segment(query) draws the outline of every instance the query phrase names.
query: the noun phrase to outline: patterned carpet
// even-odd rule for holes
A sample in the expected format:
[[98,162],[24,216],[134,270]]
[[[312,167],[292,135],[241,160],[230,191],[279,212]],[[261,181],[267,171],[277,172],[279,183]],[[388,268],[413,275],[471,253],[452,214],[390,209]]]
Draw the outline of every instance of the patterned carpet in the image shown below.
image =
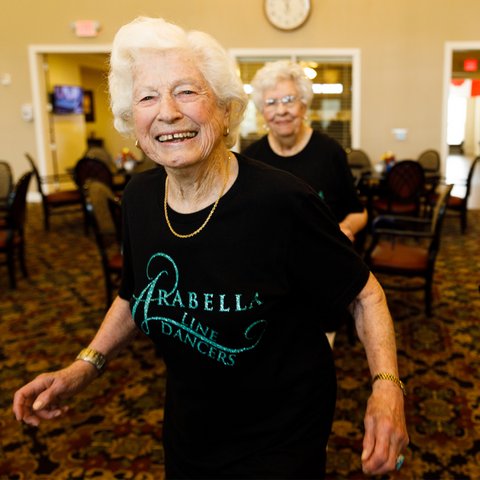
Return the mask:
[[[0,480],[39,479],[106,479],[157,480],[163,477],[163,451],[161,446],[163,407],[164,368],[148,341],[139,336],[130,349],[112,362],[104,375],[72,402],[70,412],[62,420],[43,423],[38,429],[18,424],[11,413],[11,399],[15,390],[38,373],[68,364],[91,337],[101,321],[104,305],[104,287],[99,258],[92,238],[83,235],[81,217],[54,217],[51,233],[43,233],[39,206],[34,204],[29,209],[27,259],[29,279],[19,278],[17,291],[9,290],[5,269],[0,270],[0,435]],[[446,218],[442,247],[436,270],[434,316],[428,319],[423,312],[423,299],[421,293],[387,293],[396,326],[401,374],[406,381],[409,394],[406,400],[407,421],[411,440],[403,470],[384,479],[480,479],[480,299],[480,211],[471,211],[469,232],[464,236],[459,235],[458,220]],[[364,408],[370,389],[367,365],[361,344],[350,345],[344,330],[337,335],[335,350],[339,384],[337,411],[329,447],[327,471],[329,479],[363,479],[360,464]]]

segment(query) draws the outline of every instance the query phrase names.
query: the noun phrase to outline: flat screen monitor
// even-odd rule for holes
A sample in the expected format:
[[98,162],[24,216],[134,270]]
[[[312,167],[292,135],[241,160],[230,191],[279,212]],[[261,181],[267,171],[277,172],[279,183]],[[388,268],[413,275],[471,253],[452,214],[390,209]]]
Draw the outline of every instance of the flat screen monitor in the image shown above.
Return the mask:
[[59,85],[55,85],[53,93],[53,113],[58,115],[71,114],[83,114],[83,90],[81,86]]

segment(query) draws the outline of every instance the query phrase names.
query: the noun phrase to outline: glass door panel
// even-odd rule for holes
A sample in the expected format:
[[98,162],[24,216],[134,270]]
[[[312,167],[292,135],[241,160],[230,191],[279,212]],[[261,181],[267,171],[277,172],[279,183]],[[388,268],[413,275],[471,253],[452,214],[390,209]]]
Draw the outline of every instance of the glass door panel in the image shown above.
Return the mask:
[[[298,62],[303,65],[307,75],[312,79],[314,94],[313,100],[307,115],[307,120],[314,129],[327,133],[334,138],[345,148],[350,148],[352,144],[352,55],[306,55],[294,54],[284,55],[280,53],[276,55],[235,55],[246,93],[250,94],[251,90],[250,83],[256,72],[268,62],[284,59],[288,59]],[[250,100],[246,112],[244,121],[241,126],[240,135],[240,146],[241,150],[265,134],[267,130],[261,113],[257,112],[252,100]]]

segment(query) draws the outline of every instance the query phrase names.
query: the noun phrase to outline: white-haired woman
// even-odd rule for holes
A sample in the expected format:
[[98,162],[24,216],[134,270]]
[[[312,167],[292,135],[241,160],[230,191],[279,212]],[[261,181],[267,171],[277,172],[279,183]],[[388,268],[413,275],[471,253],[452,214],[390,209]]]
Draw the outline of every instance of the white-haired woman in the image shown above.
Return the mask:
[[244,154],[276,167],[286,170],[302,179],[314,188],[331,209],[342,231],[353,241],[358,233],[363,230],[367,222],[367,212],[357,195],[353,178],[348,165],[345,151],[333,138],[315,131],[304,121],[313,97],[312,82],[305,74],[300,64],[286,60],[282,60],[268,63],[257,72],[251,83],[253,89],[252,98],[259,112],[261,112],[268,128],[269,133],[245,149]]
[[321,478],[325,467],[325,448],[331,427],[335,401],[335,375],[331,350],[322,332],[322,314],[353,302],[360,336],[367,349],[372,374],[385,372],[393,381],[375,381],[367,409],[363,458],[365,471],[381,473],[394,468],[396,458],[408,443],[398,378],[394,333],[383,292],[360,258],[356,256],[316,195],[301,182],[292,182],[288,174],[230,152],[246,102],[242,87],[226,52],[209,35],[185,31],[160,19],[141,18],[121,28],[113,43],[110,79],[112,104],[117,130],[133,133],[147,156],[163,167],[138,174],[128,184],[123,197],[124,268],[120,290],[95,337],[71,365],[59,371],[43,374],[16,392],[13,405],[16,418],[32,425],[62,415],[66,407],[60,404],[92,382],[106,363],[131,341],[138,330],[149,336],[162,352],[168,372],[163,432],[166,478]]

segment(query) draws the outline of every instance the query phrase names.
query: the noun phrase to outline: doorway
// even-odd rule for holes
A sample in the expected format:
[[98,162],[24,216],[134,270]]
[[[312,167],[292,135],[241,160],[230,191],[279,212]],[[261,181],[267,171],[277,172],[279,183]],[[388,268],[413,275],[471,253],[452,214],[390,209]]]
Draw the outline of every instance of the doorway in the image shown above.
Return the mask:
[[[480,42],[448,42],[445,47],[444,70],[443,128],[442,137],[443,148],[442,157],[446,159],[444,169],[446,182],[460,184],[466,179],[471,162],[475,156],[480,155]],[[480,172],[477,171],[472,181],[472,188],[469,200],[469,208],[480,208]],[[453,194],[462,196],[461,187],[454,187]]]
[[[34,118],[35,137],[37,148],[36,156],[41,175],[52,175],[63,172],[56,171],[62,166],[62,161],[58,159],[58,153],[59,139],[56,130],[55,120],[52,115],[49,95],[52,87],[48,73],[49,66],[48,61],[56,56],[69,55],[72,60],[82,58],[86,63],[94,61],[93,59],[105,59],[110,53],[110,45],[97,45],[93,46],[79,45],[30,45],[29,50],[29,61],[32,91],[32,103]],[[83,145],[86,141],[85,134],[86,130],[84,128],[77,134],[83,137],[77,140]],[[73,83],[68,81],[65,83]]]
[[480,107],[480,44],[478,49],[467,48],[461,49],[455,48],[451,54],[451,72],[448,96],[447,115],[447,143],[449,147],[449,153],[460,153],[475,157],[479,153],[480,131],[479,127]]

